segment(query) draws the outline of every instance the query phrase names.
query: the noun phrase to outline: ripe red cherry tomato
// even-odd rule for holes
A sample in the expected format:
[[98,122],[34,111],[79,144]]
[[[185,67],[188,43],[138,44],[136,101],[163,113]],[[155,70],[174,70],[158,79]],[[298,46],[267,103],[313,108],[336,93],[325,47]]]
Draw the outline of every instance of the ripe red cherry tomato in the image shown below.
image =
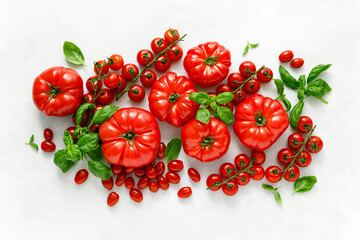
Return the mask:
[[157,174],[157,176],[159,176],[163,174],[165,170],[165,166],[164,162],[160,161],[157,163],[156,163],[155,167]]
[[288,138],[287,142],[290,147],[291,148],[295,150],[298,150],[301,146],[304,141],[304,137],[301,134],[297,133],[292,133]]
[[171,61],[175,62],[180,60],[181,59],[183,55],[183,51],[179,46],[175,45],[171,46],[167,52],[167,55]]
[[101,104],[105,106],[111,104],[114,98],[114,94],[112,90],[105,88],[107,89],[102,89],[97,99],[97,101]]
[[307,150],[311,153],[317,153],[321,151],[323,147],[323,142],[321,138],[317,136],[311,136],[309,140],[306,142],[305,146]]
[[218,191],[221,187],[221,185],[214,187],[213,186],[217,183],[222,183],[223,181],[222,177],[218,174],[213,174],[209,175],[206,181],[207,187],[210,188],[211,191]]
[[235,165],[238,170],[242,170],[249,166],[250,162],[250,158],[245,154],[240,154],[235,157],[234,162]]
[[180,37],[178,30],[174,29],[168,29],[164,34],[164,38],[166,43],[168,44],[166,45],[169,45],[178,40]]
[[260,165],[264,163],[266,159],[266,155],[265,152],[256,150],[254,150],[251,154],[251,160],[252,160],[254,165]]
[[43,133],[45,140],[50,140],[48,141],[52,140],[53,136],[53,131],[51,129],[47,128],[45,128]]
[[134,172],[135,176],[140,177],[145,176],[146,174],[146,167],[144,166],[145,167],[140,167],[135,169]]
[[157,173],[156,168],[152,165],[147,165],[146,168],[146,175],[151,179],[153,179],[157,177]]
[[140,77],[140,80],[143,86],[147,87],[151,87],[156,80],[157,80],[157,76],[155,72],[151,70],[147,70],[142,74],[144,75]]
[[117,54],[113,54],[109,59],[109,62],[108,62],[110,69],[111,69],[115,71],[119,70],[123,67],[124,63],[124,61],[121,55]]
[[112,177],[111,177],[107,180],[102,180],[102,184],[106,189],[111,190],[113,188],[114,182]]
[[177,194],[179,198],[186,198],[190,197],[192,193],[192,189],[189,187],[184,187],[180,189]]
[[131,100],[135,102],[138,102],[144,99],[145,95],[145,91],[143,87],[135,84],[129,88],[128,95]]
[[292,60],[290,64],[292,66],[290,67],[296,68],[300,68],[302,65],[303,67],[304,61],[302,58],[296,58]]
[[171,65],[171,61],[170,60],[167,56],[163,55],[159,56],[156,60],[154,64],[155,69],[160,72],[164,72],[168,70],[169,69]]
[[250,176],[252,179],[257,181],[263,179],[264,175],[264,171],[265,172],[262,166],[258,165],[253,166],[250,170]]
[[[287,181],[292,182],[296,181],[298,179],[300,175],[300,171],[298,167],[294,165],[290,167],[289,167],[284,176],[284,177]],[[284,172],[286,168],[285,166],[284,170]]]
[[[91,93],[87,93],[82,96],[81,104],[88,103],[94,103],[94,95]],[[74,114],[76,115],[76,111]]]
[[293,151],[289,148],[284,148],[282,149],[278,152],[278,153],[277,157],[279,162],[286,165],[290,164],[292,162],[294,155]]
[[75,176],[74,180],[76,184],[81,184],[85,182],[87,180],[88,176],[88,171],[86,169],[82,169],[78,171]]
[[188,170],[188,174],[192,181],[197,182],[199,182],[201,179],[201,177],[199,173],[196,169],[192,168],[189,168]]
[[124,77],[120,75],[118,75],[119,81],[120,81],[117,89],[117,92],[122,92],[126,87],[126,81]]
[[244,77],[239,73],[236,72],[232,73],[228,76],[228,84],[229,84],[231,88],[236,89],[241,86],[241,84],[245,81]]
[[292,60],[294,56],[293,52],[291,50],[287,50],[283,52],[279,55],[279,58],[280,62],[288,62]]
[[104,107],[103,105],[98,105],[94,108],[92,113],[95,114],[95,112],[96,112]]
[[127,177],[125,181],[125,187],[128,189],[132,189],[135,185],[134,179],[130,176],[131,177]]
[[217,96],[218,95],[224,92],[232,92],[232,87],[231,89],[230,85],[226,84],[221,84],[217,87],[216,92]]
[[65,130],[69,131],[69,132],[73,139],[77,141],[79,139],[74,136],[74,133],[76,129],[76,127],[72,126],[70,127],[69,127]]
[[313,127],[313,122],[311,118],[306,116],[301,116],[299,119],[297,127],[297,130],[301,133],[306,133],[310,132]]
[[165,155],[166,146],[165,143],[162,142],[161,141],[158,149],[157,156],[159,158],[163,158]]
[[116,179],[115,182],[116,185],[119,186],[119,187],[123,185],[126,179],[126,174],[124,173],[120,173]]
[[104,85],[110,89],[113,89],[117,87],[118,85],[119,87],[120,81],[121,80],[119,76],[119,75],[113,72],[111,72],[104,80]]
[[224,104],[220,105],[220,106],[229,108],[231,112],[233,112],[234,106],[232,102],[231,102]]
[[222,189],[225,195],[231,196],[235,195],[238,191],[238,187],[237,183],[233,180],[229,180],[226,184],[222,185]]
[[260,70],[257,74],[257,79],[261,82],[265,83],[270,82],[273,77],[273,73],[272,70],[266,67],[264,67],[264,68]]
[[142,192],[139,189],[133,188],[129,191],[129,194],[132,200],[138,203],[139,203],[143,200],[143,196]]
[[169,188],[169,184],[168,180],[164,177],[162,176],[158,176],[157,179],[157,183],[162,190],[167,190]]
[[277,166],[271,166],[267,168],[265,174],[266,179],[270,182],[273,183],[279,182],[281,178],[283,173],[281,169]]
[[134,172],[135,168],[131,167],[124,167],[124,171],[126,174],[130,174],[130,173]]
[[93,132],[98,131],[100,127],[100,124],[92,124],[90,127],[90,131]]
[[241,63],[239,67],[239,71],[242,76],[246,79],[248,79],[255,71],[256,73],[256,67],[254,63],[250,61],[245,61]]
[[156,193],[159,189],[159,185],[155,182],[150,182],[149,185],[149,190],[154,193]]
[[[103,63],[105,62],[102,60],[100,60],[94,63],[94,73],[95,71],[96,75],[99,75],[100,70],[101,72],[101,76],[102,76],[108,73],[109,71],[109,66],[107,62]],[[103,65],[105,66],[102,66]]]
[[117,175],[123,172],[123,167],[119,165],[117,165],[111,164],[111,169],[113,174],[116,175]]
[[52,141],[46,140],[42,142],[41,145],[41,149],[45,152],[53,152],[56,148],[55,142],[54,144]]
[[[87,125],[89,118],[89,110],[88,110],[84,112],[83,117],[80,123],[78,124],[82,127],[85,127]],[[74,112],[73,117],[72,119],[74,124],[76,125],[76,112],[75,114]]]
[[226,162],[224,163],[220,166],[219,172],[220,170],[220,175],[224,178],[226,179],[234,175],[235,173],[235,167],[232,163]]
[[117,203],[119,199],[119,195],[115,192],[111,192],[108,196],[107,201],[108,206],[112,207],[113,206]]
[[167,166],[169,170],[170,171],[174,172],[178,172],[182,170],[184,167],[183,162],[180,160],[174,160],[170,161],[167,165]]
[[96,88],[97,93],[101,90],[102,86],[102,80],[97,80],[98,77],[97,76],[93,76],[93,77],[88,78],[86,82],[86,86],[87,90],[91,93],[95,93],[94,92]]
[[137,185],[138,188],[142,190],[143,189],[147,188],[150,182],[150,178],[146,176],[142,176],[138,182]]
[[244,89],[247,93],[252,94],[254,94],[258,92],[260,88],[260,82],[255,78],[254,78],[250,80],[244,84]]
[[240,90],[239,90],[234,94],[234,98],[232,102],[235,104],[238,104],[244,101],[245,100],[247,96],[246,92],[242,89]]
[[311,154],[309,152],[302,150],[302,152],[296,157],[295,164],[299,166],[300,167],[305,167],[309,166],[312,160]]
[[181,179],[179,175],[175,172],[167,172],[165,175],[165,176],[168,181],[169,182],[173,184],[175,184],[179,183]]
[[157,54],[160,52],[161,52],[167,48],[167,44],[166,44],[164,39],[162,38],[156,38],[152,40],[151,44],[151,48],[154,53]]
[[248,184],[250,180],[250,174],[246,172],[241,172],[243,173],[238,174],[235,178],[236,183],[239,185],[243,186]]
[[122,71],[122,75],[125,79],[126,81],[130,81],[134,78],[139,74],[139,70],[137,66],[133,64],[129,63],[131,64],[127,64],[123,66]]
[[148,64],[154,59],[154,55],[150,50],[144,49],[142,50],[140,50],[137,55],[137,60],[140,65],[144,67]]

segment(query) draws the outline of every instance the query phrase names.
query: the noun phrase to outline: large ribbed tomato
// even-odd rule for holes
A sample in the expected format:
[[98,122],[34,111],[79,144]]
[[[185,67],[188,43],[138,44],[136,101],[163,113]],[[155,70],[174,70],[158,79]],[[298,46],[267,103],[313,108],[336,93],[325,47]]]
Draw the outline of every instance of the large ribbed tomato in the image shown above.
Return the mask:
[[62,67],[53,67],[44,71],[34,79],[32,94],[33,94],[33,102],[39,110],[50,116],[54,116],[63,117],[74,113],[80,105],[83,92],[83,81],[79,74],[75,70]]
[[189,50],[184,60],[184,67],[187,72],[190,79],[196,83],[201,86],[208,87],[217,85],[224,80],[227,76],[229,72],[229,68],[231,65],[231,55],[229,51],[224,47],[216,42],[207,42],[207,43],[199,45]]
[[187,78],[183,76],[177,76],[177,73],[169,72],[154,83],[151,90],[148,98],[150,111],[157,118],[161,121],[166,121],[173,126],[177,127],[181,127],[187,122],[192,119],[196,116],[197,110],[199,108],[199,104],[195,103],[194,101],[190,100],[188,96],[192,93],[197,91],[192,81]]
[[238,105],[235,112],[235,121],[233,127],[235,133],[240,140],[242,144],[249,148],[262,151],[268,148],[282,135],[289,125],[289,119],[287,114],[282,105],[279,101],[258,94],[250,96],[243,102]]
[[115,114],[100,126],[99,133],[103,145],[101,146],[104,157],[110,163],[127,167],[136,168],[144,166],[150,163],[155,159],[160,142],[161,137],[158,124],[154,116],[149,112],[145,110],[137,108],[124,108],[118,110]]

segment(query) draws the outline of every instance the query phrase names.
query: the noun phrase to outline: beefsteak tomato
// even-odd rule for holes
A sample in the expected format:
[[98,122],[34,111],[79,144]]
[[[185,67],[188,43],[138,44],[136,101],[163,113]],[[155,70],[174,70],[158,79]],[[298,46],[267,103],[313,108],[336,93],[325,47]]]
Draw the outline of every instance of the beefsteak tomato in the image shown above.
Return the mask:
[[235,133],[240,140],[242,144],[249,148],[262,151],[268,148],[282,135],[289,125],[289,119],[287,114],[282,105],[279,101],[257,94],[249,97],[243,102],[238,105],[235,112],[235,121],[233,127]]
[[32,94],[33,94],[33,101],[37,108],[49,116],[54,116],[63,117],[74,113],[80,105],[83,92],[83,81],[79,74],[75,70],[62,67],[52,67],[42,72],[42,73],[34,79]]
[[166,121],[173,126],[180,127],[195,117],[198,109],[200,105],[189,99],[190,94],[197,91],[193,82],[184,76],[177,76],[177,73],[169,72],[154,83],[150,92],[148,99],[149,103],[149,107],[152,114],[161,121]]
[[228,150],[231,138],[228,130],[226,125],[221,121],[215,118],[210,118],[210,121],[206,124],[194,119],[190,121],[184,125],[181,131],[181,137],[183,145],[184,152],[188,155],[197,159],[203,162],[207,162],[215,160],[223,156]]
[[123,108],[114,113],[109,119],[100,126],[99,133],[103,145],[101,146],[104,158],[110,163],[127,167],[136,168],[144,166],[150,163],[155,159],[160,142],[161,136],[158,124],[154,116],[149,112],[145,110],[137,108]]
[[224,80],[227,76],[229,72],[229,68],[231,65],[231,55],[229,51],[223,46],[216,42],[207,42],[207,43],[199,45],[189,50],[184,60],[184,67],[188,74],[189,78],[200,86],[209,87],[217,85]]

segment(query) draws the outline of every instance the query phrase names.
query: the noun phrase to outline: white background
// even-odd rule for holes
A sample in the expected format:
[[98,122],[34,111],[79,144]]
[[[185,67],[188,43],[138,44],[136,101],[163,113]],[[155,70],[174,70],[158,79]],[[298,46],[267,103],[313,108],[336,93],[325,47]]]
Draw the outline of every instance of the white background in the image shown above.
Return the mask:
[[[359,98],[360,80],[359,75],[360,2],[356,0],[349,1],[311,0],[293,1],[119,1],[44,1],[2,1],[0,12],[1,34],[0,42],[1,78],[1,113],[0,224],[0,239],[108,239],[117,237],[123,239],[326,239],[355,239],[358,234],[360,207],[359,172]],[[179,29],[181,34],[188,34],[181,46],[185,51],[198,44],[208,41],[217,41],[229,49],[232,55],[231,71],[237,71],[239,64],[246,59],[254,61],[258,67],[265,64],[272,69],[278,78],[278,55],[283,50],[292,49],[297,57],[302,57],[306,63],[300,70],[290,70],[296,76],[310,71],[314,65],[332,63],[332,67],[320,77],[329,82],[333,91],[325,97],[330,103],[325,104],[315,99],[306,99],[304,115],[310,115],[318,126],[315,133],[323,139],[325,144],[322,152],[313,157],[313,163],[307,168],[302,170],[302,175],[316,175],[319,181],[310,193],[291,195],[293,184],[283,181],[274,186],[283,186],[280,190],[284,204],[279,207],[271,193],[262,189],[261,182],[252,181],[245,187],[241,187],[236,197],[227,197],[221,192],[210,192],[205,190],[205,178],[226,161],[232,161],[237,154],[250,151],[239,143],[231,128],[232,140],[229,152],[222,159],[209,163],[201,163],[181,153],[180,157],[187,167],[195,167],[201,172],[202,182],[195,184],[190,181],[185,171],[181,172],[182,182],[178,185],[172,185],[168,191],[160,191],[154,194],[144,190],[144,201],[140,204],[133,202],[124,187],[113,189],[121,195],[118,204],[112,208],[107,207],[106,201],[109,191],[103,188],[100,181],[91,175],[83,185],[77,186],[73,180],[76,171],[86,166],[82,161],[65,175],[53,164],[53,154],[35,151],[24,144],[33,133],[38,144],[43,140],[42,132],[44,128],[49,127],[54,130],[56,147],[62,148],[62,131],[72,123],[70,117],[63,118],[47,117],[36,109],[32,102],[31,93],[33,79],[44,70],[55,65],[74,67],[85,80],[93,74],[92,61],[102,59],[114,53],[122,54],[126,62],[135,62],[138,50],[148,48],[152,38],[160,36],[170,26]],[[64,40],[73,41],[83,50],[88,67],[75,67],[67,63],[61,50]],[[285,146],[287,137],[291,132],[290,128],[267,152],[265,167],[276,163],[276,152]],[[174,137],[179,137],[180,129],[171,128],[165,123],[160,123],[163,141],[167,142]],[[194,194],[188,199],[179,199],[176,194],[181,186],[191,186]],[[274,83],[263,84],[260,93],[272,97],[277,97]],[[126,96],[114,104],[122,107],[137,106],[148,108],[146,99],[140,104],[132,104]],[[247,40],[261,43],[257,49],[250,49],[245,58],[241,54]],[[185,74],[181,62],[173,65],[171,69],[179,74]],[[290,89],[285,89],[287,96],[296,104],[296,93]]]

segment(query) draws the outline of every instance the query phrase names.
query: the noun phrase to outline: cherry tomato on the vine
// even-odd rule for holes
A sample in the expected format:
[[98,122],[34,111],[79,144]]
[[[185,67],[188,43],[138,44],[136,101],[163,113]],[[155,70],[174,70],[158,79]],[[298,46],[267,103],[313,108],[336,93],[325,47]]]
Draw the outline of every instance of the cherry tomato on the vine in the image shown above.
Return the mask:
[[91,132],[98,131],[100,127],[100,124],[93,124],[89,127],[91,128],[89,129]]
[[224,92],[232,92],[232,87],[231,89],[230,85],[226,84],[220,84],[216,89],[216,94],[218,95]]
[[75,139],[76,141],[79,139],[74,136],[74,131],[75,133],[76,127],[74,126],[70,126],[72,127],[68,127],[66,130],[69,132],[73,139]]
[[220,166],[219,172],[220,170],[220,175],[224,178],[226,179],[234,175],[235,173],[235,167],[232,163],[226,162],[224,163]]
[[167,55],[171,61],[176,62],[174,61],[179,61],[182,57],[183,56],[183,52],[182,48],[178,47],[180,46],[174,45],[172,46],[171,46],[167,52]]
[[163,174],[165,170],[165,166],[164,162],[160,161],[157,163],[156,163],[155,167],[157,174],[157,176],[159,176]]
[[243,76],[239,73],[237,72],[233,72],[235,73],[231,73],[228,77],[228,84],[229,84],[231,88],[236,89],[241,86],[241,85],[245,80]]
[[252,94],[254,94],[258,92],[260,88],[260,81],[259,83],[258,79],[254,78],[250,80],[244,84],[244,89],[247,93]]
[[127,177],[125,180],[125,186],[127,189],[131,189],[135,186],[135,182],[133,178],[130,176],[131,177]]
[[177,194],[179,198],[186,198],[190,197],[192,193],[192,189],[189,187],[184,187],[180,189]]
[[101,76],[102,76],[108,73],[109,71],[109,67],[108,63],[103,61],[104,60],[100,60],[94,63],[94,73],[95,71],[96,75],[100,75],[99,74],[101,70]]
[[242,170],[249,166],[250,162],[250,158],[245,154],[240,154],[235,157],[234,162],[235,165],[238,170]]
[[148,64],[154,59],[154,55],[150,50],[144,49],[142,50],[140,50],[137,55],[137,60],[140,65],[144,67]]
[[[289,167],[284,176],[284,177],[287,181],[292,182],[296,181],[298,179],[300,175],[300,171],[298,167],[294,165],[290,167]],[[286,168],[285,166],[284,170],[284,172]]]
[[115,182],[116,185],[119,186],[119,187],[123,185],[126,179],[126,174],[124,173],[120,173],[116,179]]
[[237,184],[241,186],[247,185],[249,183],[250,179],[250,174],[246,172],[243,172],[239,174],[234,178]]
[[167,165],[167,166],[169,170],[170,171],[174,172],[178,172],[182,170],[184,167],[183,162],[180,160],[174,160],[170,161]]
[[287,50],[283,52],[279,55],[279,58],[280,62],[288,62],[292,60],[294,56],[293,52],[291,50]]
[[[88,103],[94,103],[94,95],[91,93],[87,93],[83,95],[82,99],[81,104]],[[76,115],[76,112],[75,113]]]
[[104,81],[104,85],[110,89],[114,89],[115,88],[120,84],[120,80],[121,80],[118,74],[117,74],[113,72],[112,72],[102,81]]
[[97,93],[101,90],[102,86],[102,80],[97,80],[98,77],[97,76],[93,76],[93,77],[88,78],[86,82],[86,86],[87,90],[91,93],[95,93],[94,92],[96,88]]
[[102,89],[97,99],[97,101],[101,104],[105,106],[111,104],[114,98],[114,94],[112,90],[110,89]]
[[245,61],[241,63],[239,67],[239,71],[242,76],[246,79],[250,77],[255,71],[256,73],[256,67],[254,63],[250,61]]
[[142,192],[139,189],[133,188],[129,191],[129,194],[132,200],[138,203],[139,203],[143,200],[143,196]]
[[235,92],[233,101],[231,101],[235,104],[238,104],[244,101],[247,97],[247,96],[246,92],[242,89],[240,90],[239,90],[236,92]]
[[117,203],[119,199],[119,195],[115,192],[111,192],[108,196],[107,201],[108,206],[112,207],[113,206]]
[[253,166],[250,170],[250,176],[252,179],[257,181],[263,179],[264,175],[264,171],[265,172],[262,166],[258,165]]
[[304,61],[302,58],[296,58],[292,60],[290,64],[292,66],[290,67],[296,68],[300,68],[302,65],[303,67]]
[[107,180],[102,180],[102,184],[106,189],[111,190],[113,188],[114,182],[112,177],[111,177]]
[[41,149],[45,152],[51,152],[55,151],[56,147],[55,143],[51,142],[53,141],[46,140],[42,142],[41,145]]
[[277,155],[277,158],[280,163],[287,165],[291,163],[293,159],[294,155],[293,151],[289,148],[284,148],[280,150]]
[[135,84],[136,85],[133,85],[129,88],[128,95],[131,100],[135,102],[138,102],[144,99],[145,95],[145,91],[143,87]]
[[149,190],[154,193],[156,193],[159,189],[159,185],[155,182],[150,182],[148,188],[149,186]]
[[167,48],[167,44],[166,44],[164,39],[162,38],[156,38],[152,40],[151,44],[151,48],[154,53],[157,54],[160,52],[161,52]]
[[198,171],[194,168],[189,168],[188,170],[188,174],[192,181],[197,182],[199,182],[201,180],[201,176]]
[[118,93],[123,91],[126,87],[126,81],[124,77],[120,75],[118,75],[118,77],[120,81],[120,82],[117,88],[116,89],[116,90]]
[[123,66],[124,65],[124,61],[121,55],[117,54],[113,54],[109,59],[108,63],[110,68],[111,69],[115,71],[116,71],[120,70]]
[[147,70],[142,74],[144,75],[140,77],[140,80],[143,86],[147,87],[151,87],[156,80],[157,80],[157,76],[155,72],[151,70]]
[[110,167],[112,171],[113,174],[116,175],[117,175],[123,172],[123,167],[119,165],[117,165],[111,164],[111,167]]
[[85,182],[87,180],[88,176],[88,171],[86,169],[82,169],[78,171],[75,176],[74,180],[76,184],[81,184]]
[[[89,118],[89,110],[88,110],[84,112],[81,122],[78,124],[82,127],[85,127],[87,125]],[[76,125],[77,124],[76,121],[76,111],[73,115],[72,119],[74,124]]]
[[92,113],[95,114],[95,112],[96,112],[104,107],[103,105],[97,105],[93,110],[92,108]]
[[317,136],[311,136],[309,140],[306,142],[305,146],[307,150],[311,153],[317,153],[321,151],[323,147],[323,142],[321,138]]
[[165,176],[168,181],[169,182],[173,184],[175,184],[179,183],[181,179],[179,175],[175,172],[167,172],[165,175]]
[[53,131],[51,129],[47,128],[45,128],[43,134],[43,135],[45,139],[46,140],[50,140],[48,141],[52,140],[53,136]]
[[122,69],[122,75],[125,79],[126,81],[130,81],[134,78],[139,74],[139,70],[137,66],[133,64],[129,63],[129,64],[124,65]]
[[180,38],[180,34],[179,34],[178,30],[174,29],[168,29],[164,34],[164,38],[166,43],[168,44],[166,45],[169,45],[176,41]]
[[157,183],[162,190],[167,190],[169,188],[169,184],[168,180],[164,177],[162,176],[158,176],[157,179]]
[[276,166],[271,166],[266,169],[265,174],[266,179],[270,182],[273,183],[279,182],[281,178],[283,173],[280,167]]
[[304,137],[301,134],[297,133],[291,133],[293,134],[289,135],[288,140],[287,139],[288,144],[292,149],[297,150],[300,148],[304,141]]
[[256,150],[252,150],[254,151],[251,154],[251,160],[252,160],[254,165],[260,165],[264,163],[266,159],[266,155],[265,152]]
[[297,127],[297,130],[301,133],[306,133],[310,132],[313,127],[313,122],[311,118],[307,116],[301,116],[299,119]]
[[264,67],[264,68],[260,70],[257,74],[257,79],[261,82],[266,83],[271,81],[273,77],[273,73],[272,70],[266,67]]
[[218,191],[221,187],[221,185],[214,187],[212,187],[216,184],[222,183],[223,181],[222,177],[218,174],[213,174],[209,175],[206,181],[207,187],[210,188],[211,191]]
[[233,180],[229,180],[227,183],[222,185],[222,189],[225,195],[231,196],[235,195],[238,191],[238,184]]
[[230,102],[225,104],[219,105],[221,106],[229,108],[231,112],[233,112],[234,106],[232,102]]
[[163,55],[159,56],[156,60],[154,64],[155,69],[160,72],[164,72],[168,70],[169,69],[171,65],[171,61],[170,60],[167,56]]
[[296,157],[295,164],[299,166],[300,167],[305,167],[309,166],[312,160],[311,154],[309,152],[302,150],[302,152]]
[[165,143],[162,142],[161,141],[158,149],[157,156],[159,158],[163,158],[165,155],[166,146]]

